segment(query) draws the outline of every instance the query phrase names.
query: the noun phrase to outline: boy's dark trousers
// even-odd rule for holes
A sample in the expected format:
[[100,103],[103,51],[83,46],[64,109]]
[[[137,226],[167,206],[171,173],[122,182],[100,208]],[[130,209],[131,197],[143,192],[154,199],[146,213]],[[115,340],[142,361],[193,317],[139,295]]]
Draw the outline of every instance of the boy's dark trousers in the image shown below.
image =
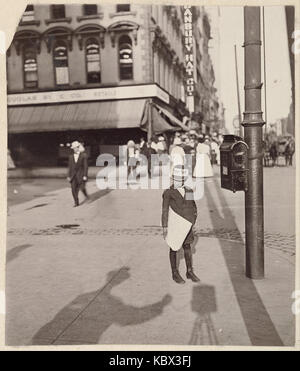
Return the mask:
[[86,183],[83,181],[79,182],[75,176],[71,182],[71,184],[72,194],[74,199],[75,205],[78,206],[79,204],[79,199],[78,194],[79,196],[79,190],[81,190],[85,197],[88,198],[88,195],[86,189]]
[[[199,282],[200,280],[199,279],[195,274],[193,270],[192,259],[192,254],[191,245],[189,244],[184,244],[183,247],[186,266],[187,271],[186,272],[186,277],[194,282]],[[185,282],[182,277],[181,277],[177,267],[177,251],[172,251],[174,250],[170,249],[169,254],[170,261],[172,272],[172,276],[174,281],[180,284],[182,284]]]

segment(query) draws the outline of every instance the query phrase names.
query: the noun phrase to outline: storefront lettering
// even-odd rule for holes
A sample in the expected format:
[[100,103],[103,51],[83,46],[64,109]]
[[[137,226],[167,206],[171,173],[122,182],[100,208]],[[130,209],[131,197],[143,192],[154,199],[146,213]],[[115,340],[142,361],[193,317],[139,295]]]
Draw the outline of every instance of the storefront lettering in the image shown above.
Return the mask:
[[185,59],[186,65],[185,63],[186,79],[186,92],[187,96],[193,96],[195,87],[194,86],[195,82],[193,77],[194,71],[193,36],[193,17],[192,6],[184,6],[184,33]]
[[169,103],[169,95],[163,91],[156,85],[145,85],[141,86],[132,86],[112,88],[89,89],[85,89],[78,91],[74,91],[50,92],[46,93],[42,92],[21,94],[8,94],[8,105],[10,106],[36,104],[57,103],[96,100],[113,99],[138,98],[157,97],[166,103]]

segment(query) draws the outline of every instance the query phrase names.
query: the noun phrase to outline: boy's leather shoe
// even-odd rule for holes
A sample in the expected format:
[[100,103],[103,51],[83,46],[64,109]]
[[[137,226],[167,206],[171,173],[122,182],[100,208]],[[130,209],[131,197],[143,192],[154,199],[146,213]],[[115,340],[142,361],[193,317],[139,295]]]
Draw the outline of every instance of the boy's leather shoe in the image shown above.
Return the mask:
[[200,280],[195,274],[192,269],[191,271],[187,271],[186,275],[187,279],[191,279],[194,282],[200,282]]
[[172,272],[172,277],[175,282],[179,284],[183,284],[185,283],[184,279],[183,279],[178,271],[178,270]]

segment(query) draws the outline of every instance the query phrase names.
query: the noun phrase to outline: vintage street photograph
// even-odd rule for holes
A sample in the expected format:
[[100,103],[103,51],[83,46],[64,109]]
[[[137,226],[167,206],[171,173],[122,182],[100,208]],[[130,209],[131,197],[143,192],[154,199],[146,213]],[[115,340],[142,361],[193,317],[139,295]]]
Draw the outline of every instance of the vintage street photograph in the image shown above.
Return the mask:
[[169,2],[91,3],[54,3],[41,1],[26,4],[16,17],[15,32],[6,49],[7,109],[7,220],[5,286],[5,341],[7,346],[137,345],[202,346],[295,347],[296,314],[300,312],[299,293],[296,289],[296,208],[295,62],[300,52],[300,32],[296,33],[296,7],[290,4],[257,6],[237,6],[194,4]]

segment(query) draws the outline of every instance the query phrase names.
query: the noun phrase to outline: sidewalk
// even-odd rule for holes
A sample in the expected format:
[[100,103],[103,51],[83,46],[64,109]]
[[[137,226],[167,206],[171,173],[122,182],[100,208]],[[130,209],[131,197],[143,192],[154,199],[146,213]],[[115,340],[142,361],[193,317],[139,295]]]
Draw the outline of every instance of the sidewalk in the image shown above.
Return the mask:
[[[56,178],[67,178],[67,167],[37,167],[35,168],[17,168],[8,170],[7,175],[8,179],[22,179],[49,178],[47,179]],[[89,167],[89,175],[91,178],[95,178],[97,173],[101,170],[101,167],[97,167]]]
[[[241,201],[240,195],[234,198],[235,203],[229,203],[230,194],[220,189],[216,180],[210,179],[206,185],[205,198],[197,202],[199,215],[195,230],[197,236],[193,249],[194,268],[201,279],[199,286],[188,281],[185,285],[177,285],[171,280],[167,246],[161,236],[160,220],[161,204],[161,190],[126,190],[98,191],[93,181],[87,185],[92,199],[78,208],[73,208],[69,188],[52,192],[42,198],[11,207],[8,222],[7,285],[7,345],[76,344],[142,344],[201,345],[280,345],[292,346],[294,342],[294,317],[291,310],[294,287],[294,261],[292,255],[271,248],[266,243],[266,279],[259,281],[248,280],[244,274],[244,253],[243,236],[237,203]],[[181,253],[180,270],[184,276],[184,260]]]

